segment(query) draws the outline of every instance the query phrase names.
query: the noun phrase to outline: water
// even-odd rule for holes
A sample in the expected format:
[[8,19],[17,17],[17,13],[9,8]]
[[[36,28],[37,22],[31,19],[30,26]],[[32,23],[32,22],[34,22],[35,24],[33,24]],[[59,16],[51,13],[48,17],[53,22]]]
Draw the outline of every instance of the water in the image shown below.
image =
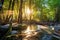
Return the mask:
[[[32,28],[36,28],[34,30],[37,32],[39,32],[39,36],[37,33],[37,36],[27,37],[29,38],[24,37],[23,40],[52,40],[52,35],[48,33],[52,32],[50,30],[52,29],[50,28],[46,25],[45,26],[39,25],[32,25]],[[18,31],[16,30],[13,31],[13,29],[11,33],[13,33],[11,34],[18,33]],[[2,29],[6,28],[4,29],[9,28],[7,26],[9,25],[4,25],[6,26],[2,26]],[[40,35],[42,34],[43,36]],[[40,33],[41,31],[42,33]]]
[[52,39],[52,35],[50,35],[46,34],[46,36],[45,34],[43,38],[42,36],[42,40],[51,40]]

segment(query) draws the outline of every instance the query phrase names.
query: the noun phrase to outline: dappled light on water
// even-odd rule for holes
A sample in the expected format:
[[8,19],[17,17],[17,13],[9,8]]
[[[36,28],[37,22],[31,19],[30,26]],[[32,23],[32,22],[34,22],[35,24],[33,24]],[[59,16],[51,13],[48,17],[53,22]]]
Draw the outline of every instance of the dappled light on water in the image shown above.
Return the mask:
[[30,30],[30,26],[28,26],[25,32],[25,33],[30,34],[31,28]]
[[[30,40],[30,37],[35,38],[32,36],[35,36],[39,33],[35,31],[32,26],[28,26],[26,30],[25,29],[24,33],[26,36],[22,39],[25,40]],[[33,40],[32,38],[31,40]]]
[[29,26],[28,26],[24,33],[28,35],[32,35],[32,36],[37,34],[37,32],[35,32],[34,28]]

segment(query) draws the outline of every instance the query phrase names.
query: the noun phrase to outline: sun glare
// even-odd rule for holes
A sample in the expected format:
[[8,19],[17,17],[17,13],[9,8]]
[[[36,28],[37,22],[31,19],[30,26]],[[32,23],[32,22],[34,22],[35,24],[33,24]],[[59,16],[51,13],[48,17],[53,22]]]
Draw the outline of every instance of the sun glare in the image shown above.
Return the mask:
[[25,13],[29,15],[31,14],[31,11],[28,6],[26,9],[25,7]]
[[30,30],[30,26],[28,26],[25,32],[25,33],[30,34],[31,28]]

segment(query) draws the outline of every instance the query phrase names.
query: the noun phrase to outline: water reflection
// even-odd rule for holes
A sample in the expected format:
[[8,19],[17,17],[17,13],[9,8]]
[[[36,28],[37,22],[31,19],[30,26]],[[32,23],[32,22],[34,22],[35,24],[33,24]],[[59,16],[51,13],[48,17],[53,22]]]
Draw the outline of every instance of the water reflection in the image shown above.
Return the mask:
[[36,40],[34,39],[38,40],[35,38],[38,32],[36,32],[36,31],[32,25],[31,26],[27,26],[27,29],[22,32],[23,33],[27,36],[23,37],[23,40]]
[[[30,25],[32,26],[28,25],[26,30],[25,30],[21,33],[25,33],[25,35],[27,36],[23,37],[23,40],[48,40],[49,39],[50,40],[51,39],[51,35],[50,37],[51,34],[51,31],[50,31],[48,26],[46,24],[45,26],[41,25]],[[43,32],[44,36],[43,35],[42,39],[40,33]],[[50,35],[47,35],[45,34],[49,34]],[[39,34],[39,35],[38,36],[38,34]],[[48,39],[48,37],[49,37],[49,38]],[[40,38],[41,39],[39,39],[39,38]]]
[[[52,31],[53,29],[54,31],[54,27],[45,25],[26,25],[23,27],[27,26],[25,30],[22,30],[22,34],[24,34],[24,36],[22,35],[23,36],[22,40],[51,40],[52,36],[51,37]],[[19,31],[16,30],[14,31],[12,31],[11,34],[17,33]],[[5,27],[5,26],[4,25],[4,27]],[[19,35],[18,34],[18,36],[19,36]]]

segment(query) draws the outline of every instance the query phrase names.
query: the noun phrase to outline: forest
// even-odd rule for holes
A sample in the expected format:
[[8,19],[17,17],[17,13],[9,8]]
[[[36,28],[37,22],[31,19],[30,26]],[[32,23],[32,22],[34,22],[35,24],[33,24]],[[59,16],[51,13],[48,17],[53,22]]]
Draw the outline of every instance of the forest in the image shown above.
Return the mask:
[[[56,32],[54,31],[59,28],[57,28],[55,29],[55,26],[58,27],[60,26],[59,22],[60,24],[60,0],[0,0],[0,33],[1,31],[0,36],[1,38],[0,39],[3,40],[14,40],[16,37],[17,39],[18,40],[18,39],[23,40],[30,40],[30,37],[32,37],[31,40],[39,40],[43,40],[46,35],[49,35],[49,37],[52,38],[52,36],[50,36],[52,34],[53,35],[57,35],[53,33]],[[15,31],[14,32],[18,31],[17,32],[19,33],[16,34],[12,33],[12,32],[14,29]],[[41,38],[40,35],[44,35],[42,37],[42,39],[40,39]],[[60,33],[60,29],[58,30],[59,32],[56,33]],[[45,40],[48,40],[48,36],[47,39]],[[39,36],[39,38],[38,37],[35,36]],[[55,38],[52,39],[55,40]],[[42,31],[41,33],[39,32]],[[11,33],[13,34],[12,36]],[[35,39],[36,38],[37,38],[39,39]],[[57,38],[56,40],[58,40]]]
[[[60,2],[59,2],[60,0],[22,0],[22,2],[20,0],[8,0],[8,1],[7,0],[0,0],[0,21],[1,21],[1,23],[8,22],[9,19],[10,19],[11,15],[13,16],[12,19],[13,21],[18,21],[19,20],[19,17],[21,17],[22,14],[22,20],[24,21],[24,20],[28,20],[30,19],[34,21],[38,21],[38,22],[49,22],[50,21],[50,22],[60,22],[60,18],[59,17],[60,17],[60,8],[59,8],[60,7]],[[29,10],[31,11],[31,14],[28,14]],[[31,16],[31,18],[29,16]],[[21,10],[22,10],[22,13]],[[28,19],[27,16],[28,16]],[[18,17],[18,16],[20,16]],[[27,11],[28,11],[28,12]],[[8,18],[8,19],[7,19]]]

